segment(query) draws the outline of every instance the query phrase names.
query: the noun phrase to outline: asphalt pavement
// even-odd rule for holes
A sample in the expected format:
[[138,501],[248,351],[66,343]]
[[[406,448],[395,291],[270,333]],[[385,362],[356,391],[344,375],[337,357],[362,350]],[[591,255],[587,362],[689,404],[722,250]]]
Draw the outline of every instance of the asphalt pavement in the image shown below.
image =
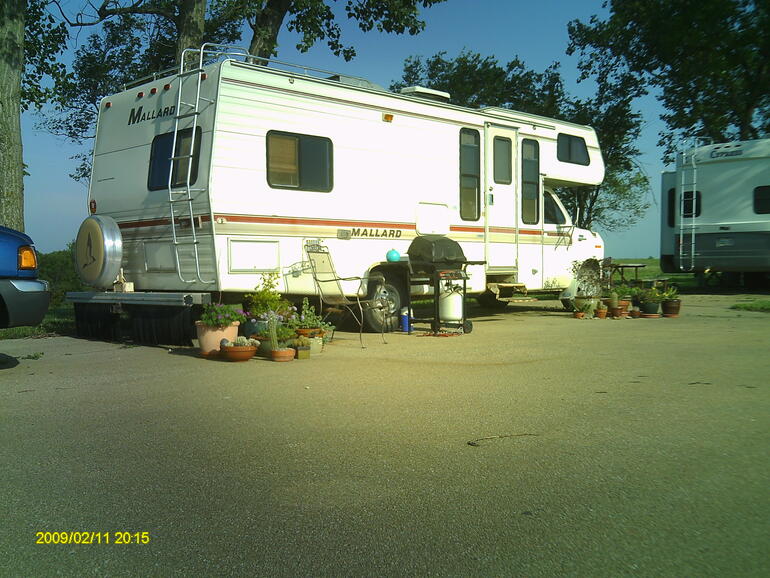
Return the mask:
[[0,342],[0,576],[770,576],[770,461],[769,314],[733,311],[728,306],[751,296],[690,295],[683,298],[682,317],[672,319],[575,320],[549,302],[475,315],[472,334],[438,337],[413,334],[365,335],[366,350],[360,348],[357,334],[340,332],[323,353],[307,361],[228,363],[197,358],[193,348],[142,347],[61,337]]

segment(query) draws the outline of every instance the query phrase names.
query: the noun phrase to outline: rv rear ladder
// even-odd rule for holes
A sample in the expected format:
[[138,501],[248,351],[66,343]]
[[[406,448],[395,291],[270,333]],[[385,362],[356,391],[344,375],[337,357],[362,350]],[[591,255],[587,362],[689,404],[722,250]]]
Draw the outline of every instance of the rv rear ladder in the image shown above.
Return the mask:
[[695,270],[696,248],[695,220],[697,207],[697,179],[696,142],[690,147],[686,147],[681,153],[681,173],[679,207],[679,242],[678,246],[679,266],[680,270],[689,272]]
[[[200,242],[195,230],[201,226],[201,220],[195,218],[193,204],[194,199],[193,195],[205,192],[205,188],[191,188],[191,182],[194,153],[196,146],[198,120],[201,114],[201,102],[213,103],[213,100],[201,96],[201,84],[205,74],[203,66],[206,49],[205,43],[199,51],[183,51],[177,79],[178,86],[176,112],[174,119],[174,128],[167,187],[173,251],[178,278],[184,283],[199,282],[205,284],[215,283],[216,279],[207,280],[202,278],[199,249]],[[179,246],[192,246],[192,251],[195,269],[195,277],[188,279],[183,274],[179,250]],[[180,121],[192,119],[189,138],[188,154],[178,154],[180,130]],[[183,100],[185,80],[194,77],[194,98],[192,103]],[[197,66],[185,71],[186,56],[189,52],[198,53]],[[175,182],[174,167],[178,164],[184,166],[180,161],[187,161],[182,182]],[[189,223],[190,236],[185,239],[180,239],[176,228],[185,226],[181,223]],[[187,203],[187,209],[180,209],[178,215],[175,206],[179,203]],[[184,106],[186,111],[182,112]]]

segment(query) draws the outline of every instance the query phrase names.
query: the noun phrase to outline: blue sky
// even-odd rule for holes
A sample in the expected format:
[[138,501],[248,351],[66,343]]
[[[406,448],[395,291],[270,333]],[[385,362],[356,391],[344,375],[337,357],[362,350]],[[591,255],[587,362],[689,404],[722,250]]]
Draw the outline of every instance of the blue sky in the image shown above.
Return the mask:
[[[572,19],[586,20],[593,14],[604,14],[601,0],[542,0],[538,2],[523,2],[515,0],[449,0],[424,12],[427,28],[418,36],[394,36],[375,32],[361,33],[355,25],[343,23],[343,41],[356,47],[357,57],[349,63],[335,56],[321,43],[303,55],[295,50],[296,38],[285,29],[279,38],[279,59],[290,62],[366,78],[385,87],[401,76],[404,60],[411,55],[429,56],[445,50],[451,58],[464,49],[495,57],[502,64],[518,56],[531,68],[540,71],[555,61],[561,61],[567,92],[585,97],[591,94],[590,85],[577,85],[576,58],[565,53],[568,41],[567,24]],[[36,128],[37,118],[29,112],[22,119],[24,135],[24,157],[29,175],[25,180],[25,225],[39,251],[46,252],[62,249],[76,236],[80,223],[87,215],[87,187],[68,177],[76,163],[69,158],[78,152],[79,148]],[[659,119],[660,109],[652,98],[638,104],[645,118],[642,135],[638,142],[642,154],[637,160],[650,179],[652,188],[651,208],[643,221],[627,231],[611,234],[599,229],[607,243],[606,255],[618,258],[657,256],[659,245],[659,203],[661,152],[656,145],[658,134],[664,127]]]

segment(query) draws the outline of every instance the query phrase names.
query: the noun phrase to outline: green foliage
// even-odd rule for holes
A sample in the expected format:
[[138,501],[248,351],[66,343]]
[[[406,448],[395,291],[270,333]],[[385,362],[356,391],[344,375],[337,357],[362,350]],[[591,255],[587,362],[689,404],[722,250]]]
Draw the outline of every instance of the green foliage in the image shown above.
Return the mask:
[[292,304],[281,296],[277,289],[279,277],[279,273],[263,274],[259,285],[256,287],[254,292],[245,294],[243,298],[243,308],[253,317],[262,317],[269,312],[274,312],[278,314],[287,316],[292,313]]
[[38,255],[39,259],[39,278],[50,282],[51,298],[50,308],[57,308],[63,303],[66,292],[84,291],[89,289],[80,279],[76,271],[72,255],[74,241],[67,244],[67,249]]
[[666,0],[612,0],[606,3],[610,16],[604,21],[593,15],[588,22],[573,21],[569,23],[570,45],[568,53],[580,52],[583,77],[593,76],[601,83],[622,83],[627,87],[629,96],[635,98],[646,94],[649,87],[653,88],[667,111],[662,117],[669,129],[661,135],[660,143],[666,147],[666,160],[671,160],[671,156],[683,136],[703,136],[721,142],[736,138],[745,139],[757,138],[770,133],[770,71],[767,66],[767,48],[770,43],[770,7],[767,2],[755,0],[692,0],[673,2]]
[[638,294],[638,298],[640,303],[660,303],[663,299],[663,295],[659,289],[654,287],[650,288],[645,288],[641,290]]
[[201,323],[207,326],[219,328],[230,326],[235,321],[242,323],[247,319],[244,313],[241,309],[231,305],[227,305],[219,303],[207,304],[203,306],[203,312],[200,319]]
[[316,313],[315,307],[309,304],[309,299],[305,296],[302,303],[301,312],[294,319],[293,326],[297,328],[316,329],[322,327],[324,320],[322,316]]

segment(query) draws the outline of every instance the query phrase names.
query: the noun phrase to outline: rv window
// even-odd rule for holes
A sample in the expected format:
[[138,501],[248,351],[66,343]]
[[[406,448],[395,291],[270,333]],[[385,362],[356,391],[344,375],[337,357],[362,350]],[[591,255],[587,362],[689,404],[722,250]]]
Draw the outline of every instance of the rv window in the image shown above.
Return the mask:
[[754,188],[754,211],[758,214],[766,214],[770,213],[770,186],[762,186]]
[[[153,190],[167,189],[172,152],[173,132],[157,135],[153,140],[151,147],[148,180],[148,189]],[[190,171],[189,185],[195,184],[197,178],[201,141],[201,128],[197,127],[195,135],[195,151],[192,158],[178,158],[173,162],[172,187],[183,187],[187,184],[187,173],[189,167]],[[186,129],[178,132],[176,151],[173,154],[177,157],[183,157],[190,154],[192,135],[192,129]]]
[[460,136],[460,215],[463,220],[478,220],[480,216],[479,206],[480,176],[480,138],[478,130],[468,129],[461,129]]
[[562,133],[559,133],[557,137],[557,158],[559,161],[587,166],[590,164],[590,160],[587,149],[586,143],[584,138]]
[[502,137],[494,137],[493,142],[493,146],[494,182],[498,184],[512,184],[512,140]]
[[675,188],[670,188],[667,193],[667,222],[668,226],[673,228],[675,226],[676,202],[676,192]]
[[694,199],[695,201],[693,209],[693,191],[683,191],[683,199],[682,216],[685,218],[692,218],[700,216],[701,212],[701,191],[695,191]]
[[523,139],[522,144],[522,221],[526,224],[537,224],[539,221],[539,194],[540,178],[539,155],[539,142],[529,139]]
[[285,188],[321,192],[328,192],[332,190],[332,143],[330,139],[323,137],[270,131],[267,135],[267,176],[268,184],[274,188]]
[[561,225],[566,224],[566,217],[551,193],[547,192],[544,195],[544,224],[552,224]]

